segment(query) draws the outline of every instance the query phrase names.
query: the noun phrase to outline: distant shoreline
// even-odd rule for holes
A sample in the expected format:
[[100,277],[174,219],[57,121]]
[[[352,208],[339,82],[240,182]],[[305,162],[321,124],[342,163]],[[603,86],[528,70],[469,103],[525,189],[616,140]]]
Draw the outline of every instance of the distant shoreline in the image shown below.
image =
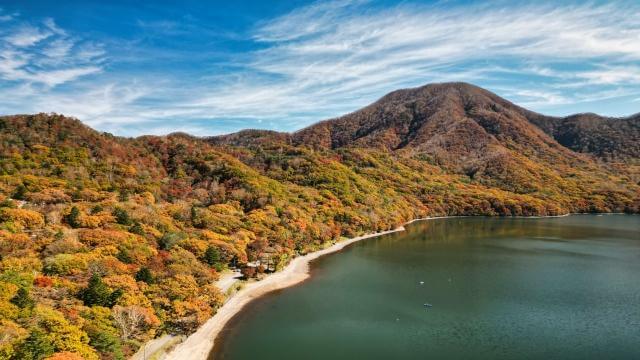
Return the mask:
[[[310,277],[310,263],[314,260],[325,255],[337,252],[354,243],[367,239],[398,232],[405,231],[405,226],[420,221],[451,218],[472,217],[476,216],[437,216],[413,219],[405,223],[396,229],[364,235],[340,241],[324,249],[294,258],[283,270],[266,276],[263,280],[250,283],[235,294],[222,306],[218,310],[215,315],[206,322],[194,333],[187,337],[185,341],[179,344],[162,359],[168,360],[207,360],[222,332],[228,323],[250,302],[270,292],[286,288],[301,283]],[[569,213],[568,214],[549,216],[516,216],[511,218],[548,218],[565,217],[573,215],[589,215],[591,214]],[[605,213],[596,215],[613,215],[617,213]]]

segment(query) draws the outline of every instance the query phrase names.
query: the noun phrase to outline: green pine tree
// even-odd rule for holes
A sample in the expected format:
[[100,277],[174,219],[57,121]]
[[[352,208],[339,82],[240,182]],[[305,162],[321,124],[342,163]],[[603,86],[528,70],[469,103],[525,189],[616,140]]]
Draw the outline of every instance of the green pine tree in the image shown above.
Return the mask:
[[125,226],[131,225],[132,222],[130,217],[127,211],[124,209],[118,207],[113,210],[112,214],[115,218],[117,223],[123,225],[127,225]]
[[79,216],[80,218],[80,213],[79,209],[75,206],[73,206],[69,214],[65,216],[65,220],[67,224],[73,228],[77,228],[80,227]]
[[10,302],[22,309],[28,308],[32,308],[34,305],[34,300],[30,297],[29,292],[26,288],[22,287],[20,288],[19,288],[16,294],[11,298]]
[[135,277],[136,281],[140,281],[144,282],[148,284],[153,284],[154,280],[153,276],[149,268],[145,267],[141,267],[135,275]]
[[47,337],[45,332],[38,328],[34,328],[29,335],[19,346],[12,359],[22,359],[39,360],[47,358],[55,352],[54,346]]
[[26,195],[27,191],[26,187],[22,184],[19,184],[21,185],[18,185],[14,192],[12,196],[13,199],[20,200],[25,200]]
[[206,250],[204,256],[204,260],[208,265],[213,266],[214,266],[220,262],[220,256],[219,252],[217,248],[212,246],[209,246]]
[[79,294],[79,298],[83,301],[86,306],[91,306],[96,305],[100,306],[109,307],[110,301],[111,292],[110,290],[99,275],[94,273],[91,277],[88,284],[87,288],[83,289]]

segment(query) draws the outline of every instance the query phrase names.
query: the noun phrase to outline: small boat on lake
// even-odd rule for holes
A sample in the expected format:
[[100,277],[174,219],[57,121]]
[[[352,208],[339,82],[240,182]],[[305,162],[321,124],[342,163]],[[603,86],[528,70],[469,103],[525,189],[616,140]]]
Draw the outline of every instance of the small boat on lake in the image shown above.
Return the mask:
[[424,307],[429,307],[429,308],[433,306],[432,304],[428,303],[424,303],[424,305],[423,303]]

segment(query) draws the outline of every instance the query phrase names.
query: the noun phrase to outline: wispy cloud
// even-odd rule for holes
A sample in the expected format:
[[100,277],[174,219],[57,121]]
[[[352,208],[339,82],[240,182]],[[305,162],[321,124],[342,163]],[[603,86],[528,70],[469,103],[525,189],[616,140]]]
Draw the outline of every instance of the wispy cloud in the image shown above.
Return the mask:
[[0,22],[7,22],[13,19],[18,14],[9,14],[5,13],[4,9],[0,8]]
[[6,81],[19,82],[30,84],[39,84],[49,87],[54,87],[77,79],[84,76],[101,72],[102,68],[96,56],[87,56],[87,51],[91,51],[91,46],[88,47],[79,40],[68,36],[66,32],[55,24],[54,20],[49,18],[40,23],[30,23],[11,17],[11,22],[0,35],[0,78]]
[[606,66],[590,71],[578,72],[575,76],[585,80],[592,84],[616,85],[623,84],[640,84],[640,66],[632,66],[629,65],[625,66]]
[[51,33],[47,31],[43,31],[42,29],[28,25],[24,25],[14,30],[14,32],[5,38],[5,41],[10,44],[17,47],[28,47],[33,45],[45,39],[51,35]]
[[[595,93],[609,89],[590,87],[583,83],[606,85],[638,85],[637,68],[629,65],[640,61],[640,20],[628,16],[629,8],[616,5],[512,6],[463,6],[450,8],[404,5],[389,9],[368,10],[360,8],[365,1],[333,1],[313,4],[262,24],[256,29],[254,38],[267,47],[253,54],[246,64],[247,76],[221,91],[214,90],[198,103],[217,116],[260,116],[268,118],[299,118],[302,125],[308,119],[301,114],[314,114],[317,118],[339,114],[348,109],[355,109],[398,87],[420,85],[428,82],[463,80],[497,87],[523,82],[519,91],[511,92],[514,100],[541,108],[581,101],[580,90]],[[559,82],[565,83],[582,82],[582,89],[563,92],[553,85]],[[537,78],[536,89],[528,89],[521,77],[526,74]],[[587,63],[591,70],[576,70]]]
[[[477,83],[533,110],[563,113],[573,105],[608,98],[626,98],[627,106],[617,111],[632,113],[633,99],[640,91],[640,17],[629,15],[640,11],[638,2],[584,3],[528,5],[503,2],[475,5],[447,2],[429,6],[404,2],[392,7],[363,0],[318,1],[257,24],[242,38],[227,36],[224,41],[236,41],[242,51],[232,52],[220,60],[189,63],[187,76],[178,68],[156,69],[157,56],[137,56],[135,72],[106,66],[107,53],[111,62],[131,62],[131,55],[117,50],[118,38],[107,43],[86,39],[56,25],[52,18],[39,23],[27,23],[12,16],[9,29],[0,33],[0,78],[12,82],[10,86],[0,86],[0,110],[54,111],[76,116],[102,129],[129,135],[173,129],[197,130],[199,134],[226,132],[252,126],[268,126],[280,130],[294,130],[313,122],[354,110],[397,88],[416,86],[431,82],[462,81]],[[136,21],[146,38],[213,36],[210,28],[198,28],[198,21],[154,20]],[[199,57],[210,48],[193,50],[156,53],[172,65]],[[141,40],[133,50],[152,53]],[[214,41],[206,41],[207,46],[215,49]],[[585,106],[583,111],[598,111]]]

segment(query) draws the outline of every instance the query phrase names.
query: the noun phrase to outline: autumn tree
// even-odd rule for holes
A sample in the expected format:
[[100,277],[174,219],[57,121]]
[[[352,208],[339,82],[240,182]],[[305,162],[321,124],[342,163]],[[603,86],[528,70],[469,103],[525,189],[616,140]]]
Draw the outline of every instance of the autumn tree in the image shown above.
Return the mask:
[[41,213],[36,211],[19,208],[14,209],[12,208],[0,208],[0,221],[7,221],[17,225],[22,228],[31,229],[42,227],[44,224],[44,218]]
[[242,268],[241,271],[245,279],[249,279],[255,277],[256,275],[256,267],[246,266]]
[[[14,358],[17,349],[28,334],[27,331],[11,320],[5,319],[0,319],[0,359],[7,359]],[[3,316],[8,315],[4,311]],[[0,310],[2,307],[0,304]]]
[[124,355],[118,329],[115,327],[111,310],[101,307],[94,307],[81,315],[87,320],[83,328],[90,339],[89,344],[99,352],[106,358],[117,360],[124,360]]
[[39,305],[34,309],[33,318],[31,319],[32,327],[28,336],[18,349],[15,359],[42,359],[52,355],[57,352],[69,352],[76,353],[86,360],[98,360],[98,357],[94,349],[89,346],[89,339],[86,333],[66,319],[62,313],[46,306]]
[[64,352],[60,352],[56,353],[51,356],[46,358],[45,360],[84,360],[82,356],[77,353],[73,352],[65,351]]
[[149,310],[139,306],[115,306],[112,311],[114,321],[121,333],[121,337],[124,341],[128,339],[139,332],[144,330],[148,326],[157,324],[157,320],[154,315],[149,312]]

